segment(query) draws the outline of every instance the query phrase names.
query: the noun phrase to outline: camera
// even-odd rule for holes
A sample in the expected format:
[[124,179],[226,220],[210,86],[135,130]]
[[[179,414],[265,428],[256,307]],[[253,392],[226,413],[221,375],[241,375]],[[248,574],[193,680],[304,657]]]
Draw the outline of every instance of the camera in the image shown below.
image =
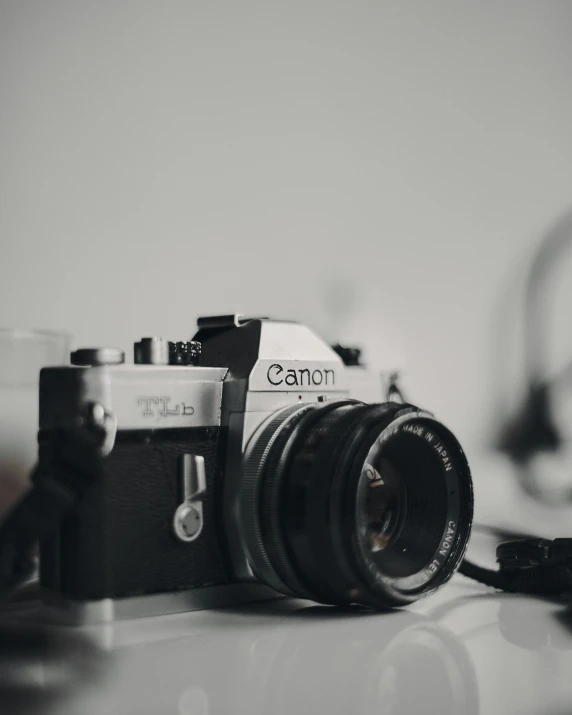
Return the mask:
[[81,423],[87,405],[106,414],[111,423],[104,472],[41,547],[41,583],[48,600],[92,620],[169,612],[285,595],[333,605],[357,604],[376,609],[405,605],[441,587],[459,567],[469,539],[473,509],[472,482],[466,456],[454,435],[428,411],[384,394],[383,381],[360,365],[359,350],[330,346],[302,323],[229,315],[199,319],[195,337],[187,342],[169,342],[161,338],[145,338],[135,344],[133,364],[126,364],[123,352],[110,348],[79,349],[72,353],[70,366],[43,368],[40,379],[39,465],[50,465],[53,437],[57,429]]

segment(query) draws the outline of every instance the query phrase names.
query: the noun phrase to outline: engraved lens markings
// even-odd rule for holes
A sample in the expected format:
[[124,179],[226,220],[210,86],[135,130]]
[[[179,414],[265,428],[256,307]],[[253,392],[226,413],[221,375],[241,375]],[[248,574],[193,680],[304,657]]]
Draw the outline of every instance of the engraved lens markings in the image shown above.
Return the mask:
[[[446,557],[451,547],[457,529],[457,525],[455,521],[449,521],[447,525],[446,534],[438,552],[439,556]],[[436,557],[425,569],[430,573],[435,573],[442,565],[445,559]]]
[[[451,471],[452,467],[451,460],[448,452],[439,440],[435,439],[435,435],[425,427],[421,425],[413,423],[409,423],[401,427],[402,431],[424,438],[435,450],[438,454],[443,464],[445,472]],[[388,429],[382,436],[383,442],[400,430],[400,426]]]

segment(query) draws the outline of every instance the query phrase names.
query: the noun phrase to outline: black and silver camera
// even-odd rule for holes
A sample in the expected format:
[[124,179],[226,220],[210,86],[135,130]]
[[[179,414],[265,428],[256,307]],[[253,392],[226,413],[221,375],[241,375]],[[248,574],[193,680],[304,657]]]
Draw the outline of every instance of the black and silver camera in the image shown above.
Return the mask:
[[96,619],[180,610],[284,594],[330,604],[360,604],[378,609],[406,604],[442,586],[458,568],[469,538],[473,506],[471,477],[465,455],[453,434],[430,413],[399,400],[384,401],[380,378],[368,374],[352,352],[335,351],[304,325],[292,322],[224,316],[200,319],[198,332],[189,343],[170,343],[160,338],[146,338],[135,345],[135,364],[126,364],[122,352],[110,349],[79,350],[72,354],[72,366],[43,369],[40,384],[40,464],[49,462],[53,434],[59,427],[79,423],[87,405],[96,406],[113,424],[103,477],[93,482],[77,507],[63,519],[56,535],[45,541],[41,551],[41,582],[49,594]]

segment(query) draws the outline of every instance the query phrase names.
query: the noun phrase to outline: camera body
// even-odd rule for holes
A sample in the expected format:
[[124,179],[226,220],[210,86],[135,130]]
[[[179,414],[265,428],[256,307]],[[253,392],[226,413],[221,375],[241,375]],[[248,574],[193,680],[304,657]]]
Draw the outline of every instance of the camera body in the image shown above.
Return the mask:
[[[72,354],[72,366],[43,368],[40,379],[40,466],[51,461],[50,443],[55,429],[78,423],[88,404],[99,404],[116,419],[117,429],[103,479],[91,485],[82,502],[62,522],[56,534],[41,545],[41,582],[46,592],[76,604],[99,603],[122,603],[142,603],[141,597],[164,594],[170,600],[156,607],[154,613],[192,608],[198,593],[224,592],[221,602],[241,600],[235,585],[258,583],[250,564],[240,494],[244,459],[254,436],[278,411],[302,405],[353,398],[380,401],[383,389],[381,376],[371,376],[349,351],[346,366],[338,353],[303,324],[261,318],[245,320],[233,315],[199,319],[198,331],[191,343],[168,343],[160,338],[146,338],[135,345],[135,364],[126,364],[122,353],[112,349],[79,350]],[[244,591],[244,600],[276,594],[266,586]]]

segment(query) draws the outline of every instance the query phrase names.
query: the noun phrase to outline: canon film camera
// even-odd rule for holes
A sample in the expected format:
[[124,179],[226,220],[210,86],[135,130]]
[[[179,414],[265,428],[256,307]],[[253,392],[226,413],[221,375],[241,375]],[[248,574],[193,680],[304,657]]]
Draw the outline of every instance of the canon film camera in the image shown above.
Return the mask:
[[352,350],[337,352],[301,323],[221,316],[200,319],[193,341],[174,344],[160,338],[145,338],[135,345],[135,364],[125,364],[123,352],[113,349],[81,349],[72,354],[72,365],[42,369],[40,384],[40,469],[53,459],[54,434],[63,427],[82,424],[86,409],[105,416],[109,427],[103,473],[41,547],[41,582],[49,600],[85,621],[97,621],[155,613],[163,613],[285,595],[336,605],[357,604],[377,609],[405,605],[441,587],[458,568],[468,543],[473,509],[472,485],[468,463],[456,438],[432,414],[410,404],[384,398],[380,378],[368,374]]

